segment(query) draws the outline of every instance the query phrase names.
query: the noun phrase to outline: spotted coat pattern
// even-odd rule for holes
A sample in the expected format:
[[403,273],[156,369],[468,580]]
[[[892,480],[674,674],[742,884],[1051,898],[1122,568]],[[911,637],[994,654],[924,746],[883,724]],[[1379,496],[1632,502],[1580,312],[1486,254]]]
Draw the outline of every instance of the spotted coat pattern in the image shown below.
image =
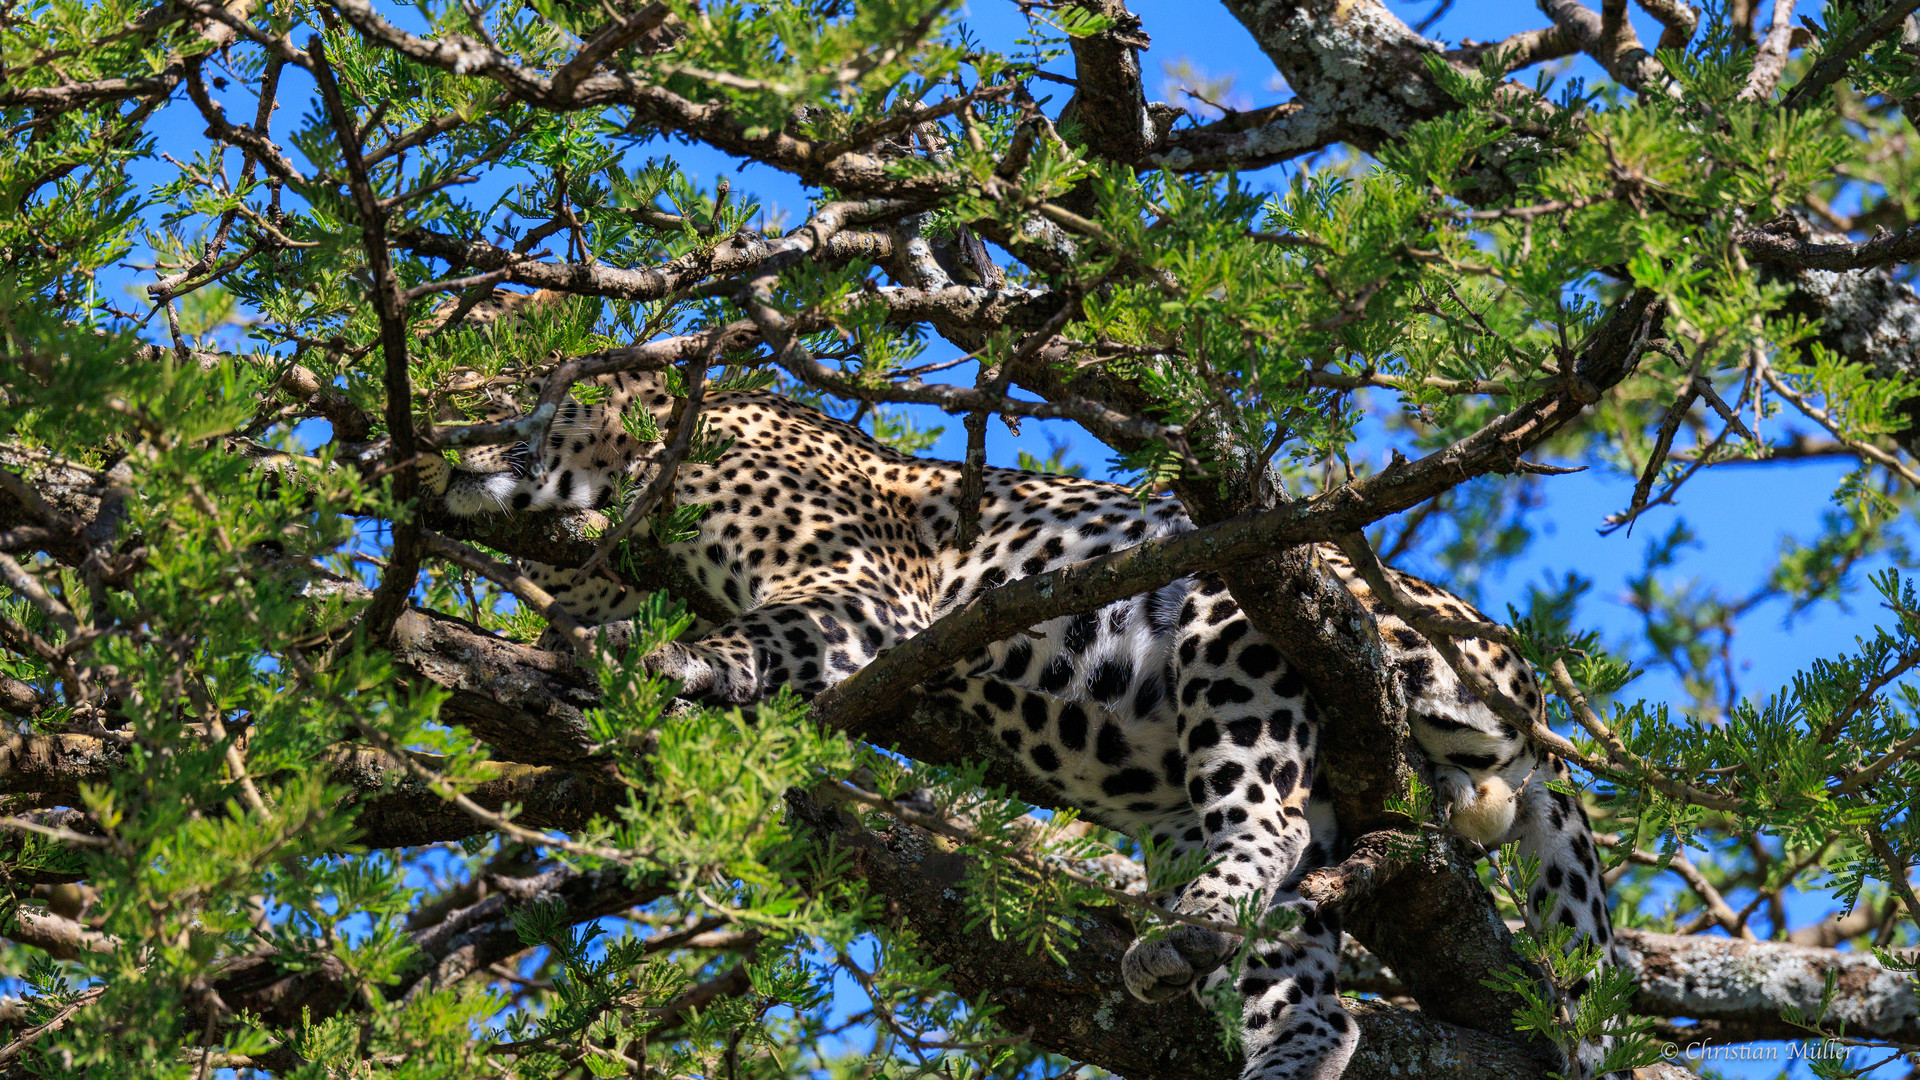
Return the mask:
[[[1096,821],[1185,850],[1204,849],[1214,865],[1171,901],[1180,912],[1226,922],[1248,901],[1296,910],[1300,924],[1285,940],[1258,944],[1239,974],[1248,1080],[1338,1078],[1359,1037],[1337,994],[1338,918],[1295,892],[1302,875],[1339,857],[1335,822],[1317,770],[1321,719],[1301,678],[1246,618],[1217,575],[1198,574],[1089,613],[1054,619],[993,645],[937,681],[1036,777]],[[709,395],[702,412],[714,434],[736,440],[717,464],[680,466],[673,498],[709,507],[696,540],[674,547],[685,570],[733,616],[649,655],[644,662],[710,699],[747,704],[783,685],[813,696],[963,602],[1008,582],[1193,528],[1173,498],[1138,501],[1115,484],[989,468],[977,541],[965,552],[955,546],[960,467],[899,455],[852,427],[774,394],[735,391]],[[1513,841],[1543,862],[1535,912],[1612,945],[1596,852],[1580,805],[1544,783],[1566,770],[1478,700],[1417,633],[1386,611],[1339,553],[1328,547],[1321,558],[1376,614],[1388,654],[1405,683],[1413,730],[1432,762],[1436,787],[1457,828],[1489,844]],[[624,409],[645,408],[669,431],[679,405],[655,376],[607,376],[604,405],[566,404],[541,451],[545,474],[528,476],[529,447],[487,452],[434,479],[455,514],[608,505],[620,477],[649,478],[660,446],[636,441],[619,419]],[[1217,984],[1236,939],[1184,923],[1132,946],[1122,964],[1130,991],[1150,1001]],[[535,565],[546,586],[584,623],[607,623],[631,615],[631,600],[614,584]],[[1507,648],[1480,640],[1462,642],[1465,659],[1531,709],[1542,703],[1531,669]],[[1404,593],[1440,616],[1481,617],[1461,601],[1413,577],[1397,576]]]

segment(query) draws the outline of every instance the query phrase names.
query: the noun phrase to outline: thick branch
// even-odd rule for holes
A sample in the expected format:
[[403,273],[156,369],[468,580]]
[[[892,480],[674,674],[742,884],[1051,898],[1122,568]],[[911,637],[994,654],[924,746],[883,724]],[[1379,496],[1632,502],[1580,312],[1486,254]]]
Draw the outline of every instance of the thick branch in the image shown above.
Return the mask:
[[1248,30],[1294,91],[1297,104],[1333,137],[1370,150],[1395,137],[1413,124],[1453,108],[1452,100],[1433,86],[1421,54],[1438,51],[1438,46],[1410,30],[1381,4],[1320,2],[1301,4],[1270,4],[1249,0],[1227,0],[1227,7]]
[[1231,568],[1222,575],[1238,605],[1305,679],[1324,718],[1321,757],[1343,829],[1356,836],[1387,824],[1386,801],[1407,791],[1407,781],[1424,759],[1405,722],[1405,698],[1387,661],[1373,618],[1357,598],[1321,563],[1310,546],[1300,546],[1268,559]]
[[[817,843],[850,853],[849,868],[886,900],[895,926],[911,926],[935,962],[949,965],[947,978],[960,993],[1000,1006],[1000,1024],[1013,1031],[1032,1030],[1035,1044],[1073,1059],[1090,1062],[1133,1080],[1188,1080],[1237,1076],[1240,1062],[1221,1051],[1216,1021],[1191,997],[1147,1005],[1126,993],[1119,962],[1135,933],[1117,911],[1105,908],[1077,921],[1065,966],[1014,941],[995,941],[971,929],[960,890],[970,858],[938,838],[901,824],[884,833],[864,829],[848,816],[798,794],[789,803]],[[1515,1043],[1377,1003],[1351,1001],[1346,1004],[1361,1027],[1360,1049],[1345,1073],[1346,1080],[1417,1076],[1429,1078],[1545,1078],[1550,1067]]]
[[[1912,1043],[1920,1041],[1920,1007],[1906,981],[1863,954],[1769,942],[1741,942],[1719,937],[1669,935],[1624,929],[1618,933],[1642,982],[1635,1009],[1654,1016],[1697,1018],[1750,1038],[1792,1038],[1802,1034],[1778,1019],[1785,1005],[1811,1009],[1830,969],[1840,978],[1840,995],[1830,1022],[1845,1021],[1852,1033]],[[979,948],[979,936],[956,934],[964,920],[946,911],[960,902],[944,891],[959,879],[958,856],[942,853],[941,842],[900,828],[882,838],[816,806],[810,819],[856,850],[856,864],[922,928],[956,927],[954,947]],[[473,823],[450,819],[434,794],[395,776],[383,754],[365,750],[334,759],[332,778],[364,792],[362,842],[372,846],[414,845],[475,834]],[[116,749],[80,735],[12,739],[0,754],[0,793],[66,791],[80,782],[102,782],[121,763]],[[1023,958],[1010,966],[994,956],[972,953],[967,978],[984,981],[999,971],[1013,977],[998,991],[1017,1001],[1020,979],[1036,972],[1089,997],[1076,1005],[1088,1013],[1122,1004],[1143,1011],[1155,1028],[1160,1010],[1100,991],[1099,965],[1116,962],[1132,934],[1122,921],[1110,913],[1101,915],[1081,936],[1081,948],[1096,958],[1092,968],[1056,969],[1009,943],[1004,949]],[[605,794],[583,776],[562,770],[499,766],[499,777],[474,790],[474,799],[493,805],[508,799],[523,805],[522,823],[577,829],[594,812],[606,813]],[[1324,901],[1345,903],[1351,913],[1377,902],[1393,906],[1391,925],[1429,951],[1453,955],[1466,924],[1491,914],[1462,918],[1477,905],[1407,908],[1386,898],[1379,881],[1361,888],[1329,877]],[[52,949],[97,948],[94,937],[52,921],[30,925],[13,938]],[[1434,874],[1433,851],[1413,861],[1388,857],[1381,876],[1387,879]],[[964,748],[943,752],[921,747],[922,760],[957,762],[968,756]],[[935,710],[914,722],[936,730],[963,726]],[[617,910],[613,900],[594,900],[596,910]],[[1183,1012],[1167,1020],[1193,1024]],[[1424,1039],[1436,1034],[1428,1024],[1418,1034]],[[1094,1024],[1067,1025],[1085,1034]]]
[[412,674],[452,692],[442,715],[471,729],[503,758],[529,764],[565,764],[583,761],[591,751],[583,712],[598,703],[597,686],[565,656],[518,644],[485,633],[463,621],[413,609],[404,613],[395,625],[390,644],[396,659]]
[[1762,229],[1743,230],[1735,236],[1749,261],[1803,270],[1808,269],[1839,271],[1876,267],[1920,259],[1920,226],[1914,226],[1900,233],[1891,233],[1856,243],[1814,243],[1789,234]]
[[[1812,319],[1821,327],[1816,341],[1878,377],[1920,385],[1920,298],[1879,256],[1916,243],[1914,230],[1857,244],[1848,242],[1843,235],[1811,233],[1799,220],[1784,218],[1761,229],[1745,232],[1739,240],[1767,277],[1793,285],[1783,312]],[[1904,404],[1910,427],[1894,436],[1911,452],[1920,444],[1920,399],[1911,399]]]
[[684,25],[676,25],[678,21],[666,3],[654,2],[629,15],[612,20],[582,46],[578,53],[553,76],[553,90],[560,96],[569,96],[580,79],[595,71],[598,66],[622,49],[636,44],[643,53],[663,52],[684,37]]
[[[91,103],[139,98],[152,102],[163,100],[179,85],[189,63],[175,55],[169,56],[166,66],[146,77],[118,77],[63,83],[44,87],[0,87],[0,108],[32,108],[44,115],[51,115]],[[150,40],[180,19],[181,15],[162,7],[153,9],[136,24],[141,40]],[[217,49],[230,45],[235,35],[231,27],[217,23],[197,24],[196,37]],[[247,5],[243,2],[233,5],[244,11]],[[33,65],[27,63],[25,70],[33,70]]]
[[[1525,967],[1487,889],[1480,884],[1465,844],[1429,840],[1418,858],[1407,863],[1399,873],[1384,874],[1341,906],[1348,931],[1388,964],[1425,1011],[1441,1019],[1490,1033],[1511,1034],[1511,1019],[1522,1002],[1512,994],[1481,985],[1480,980],[1513,967]],[[1401,835],[1390,834],[1381,846],[1392,849]]]
[[70,960],[86,953],[111,953],[118,945],[117,940],[87,927],[79,922],[50,913],[22,907],[4,934],[8,939],[39,948],[57,958]]
[[1077,6],[1114,19],[1114,25],[1106,31],[1070,39],[1077,78],[1076,92],[1061,116],[1063,120],[1071,115],[1081,127],[1083,141],[1090,152],[1116,161],[1131,162],[1142,159],[1156,138],[1152,120],[1148,112],[1137,50],[1150,46],[1139,17],[1128,10],[1123,0],[1077,0]]
[[1792,42],[1792,0],[1774,0],[1774,9],[1768,33],[1764,36],[1755,54],[1747,82],[1738,99],[1748,101],[1770,99],[1784,70]]
[[26,107],[51,112],[65,111],[90,102],[142,98],[170,93],[180,80],[184,66],[177,63],[168,68],[165,74],[156,78],[111,78],[41,87],[19,87],[0,89],[0,108]]
[[1333,117],[1293,101],[1246,113],[1237,114],[1219,122],[1169,134],[1163,145],[1147,159],[1151,165],[1179,172],[1207,172],[1234,169],[1256,169],[1292,159],[1332,145],[1343,138],[1343,128]]
[[34,546],[66,565],[76,567],[84,563],[93,547],[110,545],[126,517],[126,472],[104,473],[32,450],[0,443],[0,470],[17,477],[25,490],[16,490],[15,482],[0,482],[0,530],[10,534],[22,529],[38,529],[28,537]]
[[1663,1017],[1685,1017],[1716,1025],[1717,1041],[1806,1038],[1808,1034],[1781,1021],[1781,1012],[1790,1006],[1814,1016],[1829,972],[1838,977],[1837,991],[1830,1013],[1818,1023],[1829,1031],[1845,1023],[1847,1034],[1920,1045],[1920,1004],[1906,975],[1883,968],[1870,954],[1807,947],[1778,942],[1750,942],[1715,936],[1682,936],[1621,928],[1616,935],[1629,951],[1641,984],[1634,1003],[1635,1011]]
[[[1577,0],[1539,0],[1539,7],[1618,83],[1637,92],[1662,89],[1670,82],[1664,70],[1640,42],[1630,23],[1623,18],[1604,18]],[[1618,6],[1624,10],[1624,0],[1618,0]]]
[[1661,50],[1684,51],[1697,29],[1701,15],[1701,10],[1680,0],[1639,0],[1639,5],[1663,25],[1663,30],[1656,47]]

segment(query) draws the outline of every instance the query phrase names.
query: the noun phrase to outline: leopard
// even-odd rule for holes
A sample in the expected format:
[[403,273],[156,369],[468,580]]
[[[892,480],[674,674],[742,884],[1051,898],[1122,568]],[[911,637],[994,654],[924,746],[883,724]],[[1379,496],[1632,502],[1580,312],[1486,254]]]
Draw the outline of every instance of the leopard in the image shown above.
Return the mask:
[[[1300,894],[1304,876],[1344,856],[1321,755],[1325,718],[1285,651],[1252,624],[1218,573],[1200,572],[1088,612],[1051,619],[987,646],[926,685],[984,730],[1039,784],[1092,821],[1206,866],[1166,901],[1185,920],[1134,941],[1121,960],[1126,989],[1150,1003],[1185,994],[1238,993],[1247,1080],[1330,1080],[1343,1074],[1361,1033],[1339,996],[1340,913]],[[1195,529],[1178,498],[1058,473],[986,467],[972,542],[958,543],[966,478],[962,465],[911,456],[805,404],[763,388],[709,392],[697,414],[723,452],[703,462],[679,461],[669,484],[675,505],[705,507],[694,535],[666,547],[682,576],[710,597],[709,617],[642,658],[644,668],[679,681],[681,695],[745,707],[785,687],[811,699],[965,603],[1012,582]],[[1540,867],[1527,903],[1532,920],[1562,924],[1602,947],[1603,963],[1620,964],[1590,823],[1580,801],[1566,793],[1567,765],[1495,712],[1333,545],[1317,547],[1319,562],[1372,613],[1450,828],[1490,847],[1511,843]],[[598,376],[562,404],[540,446],[489,447],[429,469],[428,488],[456,516],[604,509],[661,470],[665,441],[641,436],[672,430],[685,406],[664,372]],[[643,591],[571,568],[531,563],[524,570],[582,624],[614,626],[633,617]],[[1545,703],[1530,665],[1506,644],[1461,639],[1459,654],[1485,680],[1540,717]],[[1471,604],[1415,576],[1388,570],[1400,594],[1431,615],[1482,620]],[[1292,931],[1248,945],[1216,927],[1244,911],[1287,912]],[[1586,1075],[1605,1045],[1581,1048]]]

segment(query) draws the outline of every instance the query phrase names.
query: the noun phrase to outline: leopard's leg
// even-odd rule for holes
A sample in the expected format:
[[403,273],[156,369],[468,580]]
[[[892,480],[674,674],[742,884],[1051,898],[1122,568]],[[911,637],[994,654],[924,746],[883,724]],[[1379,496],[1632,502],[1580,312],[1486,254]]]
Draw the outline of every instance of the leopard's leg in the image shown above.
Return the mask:
[[[1300,880],[1311,871],[1336,862],[1339,849],[1334,811],[1323,782],[1317,781],[1305,808],[1313,840],[1302,860],[1280,888],[1271,907],[1293,911],[1299,918],[1298,926],[1281,941],[1255,942],[1235,987],[1242,1000],[1242,1032],[1246,1053],[1243,1080],[1335,1080],[1342,1075],[1358,1044],[1358,1028],[1339,1001],[1337,978],[1341,934],[1337,910],[1321,910],[1295,893]],[[1207,990],[1223,982],[1227,972],[1217,970],[1206,979]]]
[[[1568,781],[1568,768],[1557,756],[1542,753],[1538,766],[1519,792],[1513,826],[1500,841],[1515,843],[1521,859],[1538,858],[1539,872],[1527,895],[1528,919],[1536,926],[1564,925],[1577,931],[1576,942],[1590,940],[1600,945],[1602,969],[1623,963],[1612,929],[1598,855],[1587,814],[1577,798],[1548,787],[1549,781]],[[1587,1076],[1607,1051],[1608,1039],[1583,1045],[1579,1055]],[[1588,991],[1589,979],[1583,978],[1572,986],[1570,1008]]]
[[[1174,862],[1193,850],[1209,851],[1205,815],[1195,810],[1184,786],[1188,772],[1171,713],[1137,717],[1004,683],[980,669],[933,690],[977,718],[1020,765],[1096,820],[1161,846]],[[1338,921],[1332,910],[1322,914],[1293,891],[1301,876],[1335,861],[1337,828],[1326,792],[1312,786],[1304,796],[1307,843],[1289,875],[1275,888],[1270,905],[1296,911],[1300,924],[1281,941],[1255,943],[1233,989],[1243,997],[1243,1032],[1248,1052],[1247,1077],[1268,1080],[1337,1077],[1353,1051],[1358,1033],[1337,1000]],[[1201,959],[1216,964],[1237,946],[1237,939],[1183,924],[1169,932],[1177,942],[1172,956],[1157,957],[1168,966],[1185,963],[1186,982],[1174,983],[1136,973],[1134,965],[1155,961],[1158,942],[1140,943],[1127,956],[1128,983],[1162,997],[1184,992],[1198,975],[1187,937],[1195,930],[1208,950]],[[1205,975],[1205,990],[1219,988],[1229,973],[1218,966]],[[1282,813],[1290,828],[1301,818]],[[1296,736],[1289,733],[1288,746],[1300,749]],[[1226,718],[1231,745],[1234,718]],[[1248,863],[1229,862],[1244,872]]]
[[1507,841],[1518,843],[1520,855],[1539,858],[1541,871],[1528,898],[1533,917],[1543,925],[1567,925],[1606,948],[1612,947],[1612,930],[1589,820],[1578,799],[1548,786],[1549,781],[1568,781],[1568,768],[1557,756],[1543,755],[1544,761],[1521,790],[1513,827]]
[[[690,642],[669,642],[643,658],[646,669],[680,680],[683,694],[735,704],[753,703],[782,685],[810,698],[861,669],[885,649],[924,627],[896,599],[862,586],[838,583],[810,586],[804,598],[773,597]],[[617,647],[619,638],[617,623],[608,634]]]
[[[1188,780],[1188,798],[1215,865],[1181,890],[1174,910],[1219,922],[1233,922],[1237,907],[1249,903],[1284,906],[1300,915],[1300,928],[1281,943],[1262,944],[1242,982],[1247,1005],[1248,1077],[1287,1078],[1337,1076],[1357,1041],[1357,1031],[1338,1000],[1336,980],[1338,929],[1289,888],[1304,867],[1324,864],[1331,856],[1332,820],[1326,813],[1318,838],[1309,813],[1317,761],[1317,716],[1299,676],[1290,670],[1270,642],[1254,632],[1220,584],[1213,580],[1182,609],[1173,663],[1177,730],[1183,734]],[[1136,997],[1162,1000],[1184,990],[1231,955],[1240,943],[1235,934],[1183,923],[1156,939],[1136,941],[1123,961],[1123,974]]]
[[[1204,848],[1217,863],[1182,888],[1174,909],[1217,922],[1233,922],[1237,907],[1261,897],[1270,902],[1312,842],[1304,808],[1310,789],[1317,733],[1307,711],[1302,682],[1264,639],[1254,633],[1217,580],[1189,598],[1181,612],[1171,666],[1175,732],[1182,738],[1188,802],[1200,825]],[[1238,947],[1237,938],[1223,932],[1183,923],[1156,940],[1138,942],[1129,952],[1124,970],[1131,990],[1144,1000],[1161,1000],[1181,993]]]

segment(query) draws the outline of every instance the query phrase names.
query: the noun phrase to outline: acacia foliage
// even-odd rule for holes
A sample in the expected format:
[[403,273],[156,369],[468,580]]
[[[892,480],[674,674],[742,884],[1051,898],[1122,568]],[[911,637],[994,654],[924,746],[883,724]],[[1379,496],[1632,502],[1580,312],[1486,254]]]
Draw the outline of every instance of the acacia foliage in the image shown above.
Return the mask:
[[[1865,915],[1815,943],[1911,944],[1913,827],[1920,607],[1897,572],[1873,578],[1886,629],[1776,687],[1740,685],[1724,659],[1741,618],[1774,597],[1800,607],[1852,596],[1858,564],[1907,561],[1901,525],[1914,500],[1909,373],[1856,356],[1809,274],[1875,276],[1911,300],[1915,51],[1894,8],[1847,4],[1823,14],[1813,43],[1715,11],[1637,66],[1588,45],[1619,85],[1509,76],[1579,45],[1580,35],[1410,55],[1429,102],[1387,139],[1338,114],[1293,70],[1305,111],[1182,117],[1148,105],[1129,57],[1141,27],[1118,3],[1026,4],[1032,35],[1009,45],[973,40],[944,1],[474,5],[10,4],[0,25],[0,492],[0,675],[19,750],[91,765],[7,776],[7,969],[24,991],[0,1065],[30,1075],[516,1076],[1055,1074],[1067,1036],[1006,1022],[1006,1001],[955,994],[955,959],[782,800],[805,790],[877,830],[969,858],[958,895],[970,931],[1064,961],[1105,903],[1150,931],[1166,912],[1118,891],[1139,881],[1128,840],[1005,799],[967,754],[926,753],[909,769],[860,721],[823,729],[786,695],[745,714],[684,704],[633,662],[702,605],[635,539],[610,564],[659,592],[627,644],[572,667],[491,641],[533,642],[548,620],[497,558],[551,553],[512,527],[438,519],[414,482],[415,454],[471,443],[526,379],[567,358],[660,367],[720,385],[778,385],[915,452],[930,444],[901,406],[932,403],[962,416],[975,447],[988,414],[1072,418],[1104,441],[1141,492],[1173,487],[1204,526],[1248,508],[1304,515],[1295,539],[1338,540],[1399,510],[1371,539],[1391,559],[1421,554],[1466,588],[1527,545],[1540,465],[1581,464],[1635,478],[1622,527],[1709,466],[1818,454],[1854,461],[1822,536],[1786,551],[1761,591],[1733,599],[1679,590],[1661,574],[1687,535],[1656,543],[1634,594],[1647,632],[1612,655],[1577,619],[1578,579],[1505,619],[1558,694],[1550,716],[1608,837],[1619,923],[1788,935],[1778,898],[1817,885]],[[1626,1030],[1624,982],[1566,1012],[1577,961],[1542,981],[1520,965],[1458,973],[1512,994],[1494,1030]],[[693,141],[794,174],[817,196],[803,222],[774,222],[750,193],[701,185],[673,156]],[[1267,165],[1345,137],[1368,152],[1260,187],[1201,152],[1253,132],[1268,140],[1225,164]],[[1456,465],[1445,476],[1375,467],[1363,431]],[[1413,845],[1443,843],[1416,783],[1392,807]],[[1639,701],[1633,664],[1673,669],[1689,700]],[[485,320],[501,283],[549,290],[511,319]],[[976,387],[941,382],[956,350],[980,360]],[[588,550],[641,490],[571,535]],[[655,539],[684,534],[697,506],[656,515]],[[1766,1031],[1838,1030],[1818,1008]],[[1688,886],[1662,909],[1642,904],[1674,873]],[[498,652],[518,683],[474,674]],[[1079,79],[1067,108],[1047,72]],[[116,292],[134,259],[140,295]],[[1195,869],[1153,866],[1154,886]],[[689,461],[724,449],[695,436]]]

